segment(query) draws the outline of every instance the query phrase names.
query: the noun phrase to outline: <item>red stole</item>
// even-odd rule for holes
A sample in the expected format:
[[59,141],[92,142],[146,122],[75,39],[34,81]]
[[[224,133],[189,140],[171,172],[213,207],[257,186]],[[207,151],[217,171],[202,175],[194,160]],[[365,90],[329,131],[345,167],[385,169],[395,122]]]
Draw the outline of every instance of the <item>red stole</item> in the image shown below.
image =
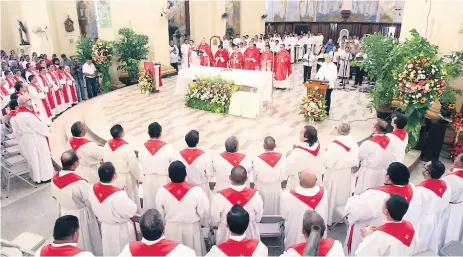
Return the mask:
[[[55,109],[55,106],[52,94],[53,90],[49,88],[47,95],[48,102],[51,109]],[[41,80],[43,84],[44,87],[48,87],[49,85],[48,81],[45,75],[39,74],[38,76]]]
[[417,187],[423,187],[428,189],[434,193],[440,198],[444,197],[443,196],[443,195],[447,189],[447,185],[446,184],[443,180],[437,179],[427,179],[418,184]]
[[160,140],[156,139],[151,139],[144,143],[146,148],[150,153],[151,155],[155,155],[162,147],[166,145],[166,143]]
[[373,188],[370,189],[382,191],[389,194],[397,194],[402,196],[403,197],[410,203],[413,197],[413,190],[412,188],[409,184],[404,186],[390,185],[386,185]]
[[147,245],[139,241],[137,241],[129,243],[129,248],[132,256],[165,256],[167,255],[173,250],[177,247],[178,243],[170,240],[164,239],[163,239],[158,242],[154,244],[150,245]]
[[164,185],[164,188],[168,191],[179,201],[181,201],[185,195],[189,192],[190,189],[194,187],[194,185],[193,184],[185,183],[187,182],[177,183],[169,182],[168,184]]
[[384,135],[375,135],[370,138],[370,141],[377,143],[382,149],[386,149],[390,141],[389,137],[388,137]]
[[275,152],[267,152],[260,155],[259,154],[259,158],[263,160],[265,162],[270,166],[273,168],[274,168],[281,158],[282,156],[282,154]]
[[188,148],[181,151],[180,150],[180,154],[184,159],[187,163],[189,165],[190,165],[200,156],[204,153],[202,150],[194,148],[195,149],[193,149]]
[[245,154],[238,153],[236,152],[232,153],[228,152],[224,152],[220,154],[225,160],[226,160],[234,167],[240,164],[241,162],[246,156]]
[[232,188],[228,188],[220,191],[218,193],[222,194],[232,205],[239,205],[244,207],[250,200],[255,194],[257,192],[255,189],[247,188],[246,187],[241,191],[237,191]]
[[288,51],[286,50],[282,50],[276,54],[275,59],[275,65],[274,69],[275,73],[275,80],[280,81],[286,80],[292,72],[291,61],[291,57]]
[[0,86],[0,89],[3,95],[5,96],[9,95],[9,93],[7,89],[6,89],[2,86]]
[[[45,99],[41,99],[43,105],[47,115],[47,117],[51,117],[52,116],[50,108],[48,104],[48,103],[47,99],[43,98]],[[34,87],[38,93],[42,93],[42,91],[39,86],[34,83],[30,83],[30,86]]]
[[320,149],[320,144],[318,144],[317,148],[315,150],[311,150],[307,148],[297,145],[294,145],[294,149],[296,148],[306,151],[316,157],[317,157]]
[[344,144],[337,140],[336,140],[332,142],[340,146],[346,150],[348,152],[350,152],[351,148],[348,147]]
[[223,243],[217,245],[217,246],[225,255],[230,256],[252,256],[252,255],[256,249],[259,243],[259,240],[255,239],[244,239],[240,241],[236,241],[231,239],[229,239]]
[[74,246],[68,245],[57,247],[55,247],[50,244],[45,246],[40,250],[40,256],[51,256],[49,257],[56,256],[73,256],[83,252],[82,250]]
[[15,116],[17,112],[16,110],[10,110],[10,112],[8,114],[8,119],[11,120],[11,118]]
[[324,195],[324,188],[320,186],[319,188],[320,188],[319,192],[313,196],[305,196],[297,193],[294,189],[290,191],[291,194],[307,205],[314,210],[318,205],[322,199]]
[[14,76],[14,80],[17,82],[21,81],[22,82],[27,83],[27,82],[24,78],[20,76],[21,77]]
[[410,247],[411,244],[415,233],[415,231],[413,227],[410,222],[403,220],[399,223],[395,223],[391,222],[386,223],[381,226],[377,228],[377,231],[381,231],[390,235],[394,237],[405,245],[405,246]]
[[[58,90],[55,91],[55,97],[58,105],[61,105],[62,103],[60,92],[59,88]],[[52,79],[56,84],[56,85],[60,87],[59,82],[54,73],[52,72],[48,72],[48,73]],[[49,98],[50,100],[50,97]]]
[[[67,87],[66,83],[62,85],[62,90],[64,98],[65,103],[69,103],[69,97],[67,89]],[[56,71],[57,77],[58,75],[58,82],[60,83],[59,81],[65,79],[60,71]]]
[[123,140],[123,139],[111,139],[108,141],[107,142],[112,151],[116,151],[119,147],[126,144],[129,144]]
[[463,179],[463,170],[457,170],[459,171],[454,171],[454,172],[447,174],[450,175],[454,175],[459,177]]
[[85,138],[81,137],[71,137],[71,140],[70,138],[69,143],[72,149],[76,151],[82,146],[88,143],[93,142]]
[[65,75],[68,80],[71,80],[71,85],[69,85],[71,93],[72,100],[74,103],[78,102],[77,97],[75,85],[75,81],[74,83],[72,76],[66,72],[62,73]]
[[93,185],[93,191],[95,195],[100,203],[104,202],[104,200],[113,194],[122,190],[112,185],[105,185],[100,182],[99,182]]
[[9,86],[9,88],[14,88],[14,82],[13,84],[14,81],[9,80],[11,79],[6,78],[5,79],[7,82]]
[[15,115],[19,113],[28,113],[32,114],[40,120],[37,116],[35,112],[32,110],[30,110],[30,109],[23,106],[19,106],[17,110]]
[[52,182],[60,189],[62,189],[73,183],[84,179],[74,173],[69,173],[62,176],[58,176],[60,172],[56,172],[53,177]]
[[240,69],[242,68],[243,60],[243,56],[241,52],[233,52],[230,57],[230,65],[229,67],[233,69]]
[[406,136],[407,136],[407,134],[406,130],[402,129],[396,129],[390,134],[392,134],[396,136],[402,141],[404,141]]
[[[321,239],[319,245],[319,249],[318,256],[325,256],[328,254],[335,242],[336,241],[330,238],[325,238],[327,239]],[[304,242],[293,246],[291,246],[287,249],[292,249],[302,256],[306,245],[306,242]]]

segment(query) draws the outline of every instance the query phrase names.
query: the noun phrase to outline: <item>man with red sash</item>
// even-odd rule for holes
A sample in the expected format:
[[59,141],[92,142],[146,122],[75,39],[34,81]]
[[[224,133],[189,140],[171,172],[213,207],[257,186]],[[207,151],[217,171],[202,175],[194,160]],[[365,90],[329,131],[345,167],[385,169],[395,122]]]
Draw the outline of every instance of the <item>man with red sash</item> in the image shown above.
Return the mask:
[[390,140],[390,146],[393,157],[392,162],[403,162],[403,160],[408,142],[408,135],[406,130],[404,129],[407,124],[407,118],[404,114],[397,113],[393,119],[391,124],[394,129],[393,132],[387,134]]
[[274,60],[274,56],[273,52],[270,51],[270,45],[266,44],[265,46],[265,50],[264,51],[260,57],[260,65],[261,71],[273,71]]
[[8,114],[7,113],[6,106],[7,108],[10,101],[10,94],[7,88],[8,84],[7,86],[6,80],[5,80],[2,78],[0,78],[0,101],[1,105],[0,107],[2,110],[2,117]]
[[55,102],[56,102],[53,90],[53,84],[48,82],[47,73],[47,72],[46,68],[40,66],[39,71],[38,80],[38,84],[46,95],[47,99],[52,115],[52,117],[56,117],[56,109]]
[[203,66],[214,66],[214,57],[211,50],[210,46],[204,41],[206,41],[205,38],[202,38],[201,42],[198,47],[198,51],[202,52],[203,53],[201,57],[200,55],[200,65]]
[[31,63],[27,63],[26,66],[25,76],[27,81],[30,82],[29,77],[32,75],[36,75],[34,71],[33,70],[33,65]]
[[[216,192],[229,187],[230,182],[229,178],[230,174],[230,170],[238,165],[243,166],[248,173],[247,178],[253,179],[250,173],[252,169],[252,161],[249,157],[244,154],[238,152],[239,148],[239,143],[237,138],[231,135],[225,142],[225,147],[226,151],[220,154],[216,155],[213,159],[213,163],[214,175],[216,179],[216,184],[214,188]],[[250,187],[250,181],[245,181],[247,187]]]
[[317,179],[315,174],[310,170],[304,170],[299,172],[299,177],[300,185],[289,191],[284,191],[281,196],[281,215],[285,221],[285,246],[288,247],[306,241],[304,235],[301,233],[302,229],[302,220],[307,209],[308,210],[315,210],[323,219],[325,221],[327,220],[328,204],[328,196],[325,189],[321,186],[316,186]]
[[50,126],[52,122],[51,120],[52,114],[45,94],[38,84],[38,80],[37,76],[31,74],[28,78],[30,82],[28,89],[29,94],[31,97],[32,103],[41,120],[48,126]]
[[15,93],[19,96],[23,95],[27,95],[29,93],[28,90],[28,84],[21,81],[18,81],[14,83]]
[[437,253],[440,240],[440,232],[444,219],[443,212],[449,205],[451,194],[451,187],[441,178],[445,171],[445,166],[439,161],[429,161],[424,166],[423,177],[424,175],[425,180],[418,184],[415,189],[416,197],[421,197],[421,202],[426,204],[423,207],[421,216],[418,225],[416,226],[417,234],[420,243],[419,246],[414,253],[416,253],[428,250]]
[[77,104],[78,102],[77,93],[76,88],[75,81],[70,72],[70,68],[69,66],[65,66],[63,71],[63,75],[65,76],[67,86],[68,86],[70,92],[69,92],[71,96],[72,104]]
[[253,43],[251,43],[249,47],[245,50],[243,58],[244,58],[244,65],[243,69],[248,70],[256,70],[256,69],[259,65],[259,58],[260,56],[258,48],[255,47]]
[[253,215],[239,204],[231,206],[230,210],[223,214],[226,219],[226,224],[229,236],[226,241],[218,242],[218,244],[212,247],[210,251],[204,256],[207,257],[245,256],[268,257],[268,249],[260,240],[260,238],[249,238],[247,234],[248,230],[248,225],[252,224],[253,220]]
[[137,213],[141,213],[140,197],[139,192],[139,183],[143,182],[143,177],[139,167],[138,161],[133,148],[124,140],[125,133],[121,125],[117,124],[110,128],[110,132],[112,139],[108,140],[104,147],[104,151],[103,160],[106,162],[110,162],[114,165],[117,175],[113,185],[127,192],[128,197],[137,205]]
[[291,74],[292,74],[291,57],[289,52],[285,49],[285,45],[284,44],[280,44],[280,51],[276,54],[274,62],[275,62],[274,66],[274,70],[275,88],[280,89],[285,89],[290,88],[293,86],[288,83],[289,79],[288,79]]
[[385,199],[382,207],[382,211],[387,220],[380,226],[371,225],[361,229],[362,236],[364,237],[363,241],[359,246],[355,253],[355,256],[411,256],[421,242],[417,239],[417,234],[413,225],[408,221],[404,217],[409,207],[409,203],[403,196],[396,194],[392,194]]
[[311,167],[311,171],[315,173],[317,177],[317,184],[322,184],[322,176],[325,172],[325,168],[322,163],[323,161],[322,151],[320,144],[318,140],[318,134],[316,128],[310,125],[304,126],[299,135],[300,144],[294,145],[292,152],[287,156],[286,164],[287,164],[286,170],[288,173],[288,180],[287,184],[286,189],[290,190],[295,188],[300,185],[298,174],[300,171],[305,170],[309,167]]
[[161,140],[162,134],[162,128],[160,124],[155,121],[148,126],[148,134],[150,138],[143,145],[138,147],[139,152],[138,155],[138,160],[145,176],[143,188],[143,209],[146,210],[156,207],[156,195],[159,189],[169,182],[168,168],[171,162],[177,159],[176,158],[175,152],[172,146]]
[[55,66],[55,74],[61,87],[64,101],[66,108],[68,108],[72,107],[71,93],[64,74],[64,68],[63,66],[59,66],[57,70]]
[[370,225],[375,226],[381,226],[386,220],[386,216],[382,208],[385,200],[392,194],[397,194],[405,198],[409,203],[409,207],[404,219],[412,224],[416,228],[420,217],[422,204],[419,197],[415,195],[415,188],[409,184],[410,174],[408,169],[403,163],[394,162],[388,167],[385,178],[385,185],[369,189],[359,195],[354,195],[348,199],[344,212],[348,215],[349,227],[344,245],[346,255],[354,255],[363,238],[360,230]]
[[354,181],[351,170],[358,165],[359,148],[357,143],[350,134],[350,123],[342,122],[337,127],[337,136],[333,142],[329,144],[323,155],[323,163],[326,168],[326,172],[323,179],[323,185],[327,191],[328,197],[328,210],[327,223],[329,227],[338,220],[333,220],[333,215],[336,208],[345,205],[348,199],[352,194]]
[[223,46],[219,44],[218,49],[215,55],[215,67],[227,68],[227,64],[229,59],[229,54],[227,49],[223,49]]
[[233,47],[233,51],[230,55],[229,62],[229,66],[227,67],[234,69],[242,69],[243,61],[243,55],[239,50],[238,46],[233,44],[232,49]]
[[62,90],[62,88],[56,75],[55,74],[53,65],[49,64],[48,66],[47,64],[47,73],[46,75],[47,81],[50,85],[51,83],[50,90],[51,88],[53,93],[54,91],[54,103],[56,108],[55,113],[57,115],[65,111],[67,108],[64,102]]
[[316,256],[337,257],[343,257],[344,255],[342,244],[338,241],[330,238],[323,238],[326,233],[326,227],[325,222],[321,216],[315,211],[311,210],[307,210],[304,214],[302,222],[302,233],[305,239],[305,241],[301,243],[294,245],[288,247],[287,250],[279,257],[297,257],[304,256],[304,251],[313,226],[317,226],[320,227],[321,233],[320,232],[321,239],[319,244],[318,255]]
[[70,148],[76,151],[79,155],[79,166],[77,172],[81,177],[88,181],[89,184],[92,185],[99,182],[98,171],[98,166],[102,163],[104,155],[104,150],[102,146],[85,138],[87,130],[87,126],[83,122],[77,121],[71,126],[71,130],[72,136],[68,142]]
[[67,215],[60,217],[56,220],[53,231],[53,243],[44,246],[36,252],[35,257],[40,257],[65,256],[69,257],[73,256],[78,257],[93,257],[94,255],[90,252],[84,251],[77,247],[80,235],[79,234],[79,221],[77,217],[72,215]]
[[211,194],[210,184],[212,184],[213,174],[212,162],[210,156],[205,152],[197,148],[199,141],[199,132],[195,130],[191,130],[186,134],[185,138],[188,148],[185,149],[178,152],[176,159],[182,161],[186,167],[187,173],[186,182],[190,183],[199,187],[204,191],[204,192],[210,201],[212,196]]
[[264,215],[280,215],[280,198],[282,190],[281,188],[281,184],[287,177],[285,167],[286,169],[286,157],[280,153],[274,151],[276,145],[275,138],[269,136],[264,139],[264,143],[263,145],[265,152],[259,155],[253,162],[253,169],[252,173],[254,177],[255,189],[258,190],[263,200],[264,210]]
[[185,182],[187,174],[185,165],[179,161],[175,161],[170,164],[168,171],[171,182],[158,189],[156,196],[156,208],[164,218],[165,222],[165,234],[166,238],[182,244],[194,250],[198,256],[202,256],[207,253],[203,233],[201,227],[205,227],[209,225],[209,200],[201,188],[192,184]]
[[135,241],[127,244],[119,255],[119,257],[124,257],[137,256],[144,257],[148,256],[163,257],[197,257],[195,251],[182,244],[165,238],[164,233],[164,222],[161,214],[155,209],[149,209],[141,216],[139,224],[143,238],[139,241]]
[[79,165],[79,158],[75,150],[68,150],[61,155],[62,170],[55,173],[52,180],[51,189],[52,195],[58,202],[60,209],[60,215],[73,215],[77,217],[80,223],[79,230],[79,238],[77,245],[79,248],[93,253],[98,256],[103,255],[101,236],[97,221],[88,201],[89,194],[91,189],[89,183],[75,172]]
[[245,182],[247,181],[248,173],[244,167],[239,165],[231,169],[231,175],[229,176],[231,183],[230,187],[220,191],[213,197],[211,208],[211,215],[212,225],[218,227],[218,231],[216,239],[218,244],[228,239],[230,234],[227,228],[227,220],[226,213],[235,205],[240,205],[249,213],[250,219],[245,235],[246,238],[260,239],[260,235],[257,223],[261,220],[263,213],[263,203],[260,194],[254,189],[249,188],[245,186]]
[[5,73],[5,79],[8,85],[8,89],[10,93],[10,94],[14,92],[14,84],[15,82],[13,74],[11,71],[7,71],[3,72]]
[[390,163],[392,162],[393,156],[390,145],[390,138],[385,135],[388,126],[387,122],[383,120],[380,120],[374,125],[372,137],[361,144],[359,150],[359,155],[360,167],[357,173],[358,174],[356,186],[355,190],[355,194],[360,194],[370,188],[380,186],[384,184],[384,174]]
[[34,111],[29,108],[31,105],[31,101],[30,96],[26,94],[18,97],[18,101],[19,107],[15,116],[13,126],[13,130],[18,140],[18,144],[24,157],[27,161],[28,165],[31,169],[32,180],[37,183],[43,183],[50,182],[54,172],[54,170],[51,159],[50,149],[48,144],[49,128],[35,115]]
[[[15,116],[17,112],[18,106],[19,108],[18,104],[17,99],[11,99],[9,103],[9,108],[10,110],[7,117],[8,119],[8,121],[9,127],[13,129],[14,128],[14,124],[13,126],[14,121],[13,121]],[[15,134],[15,131],[13,130],[13,134]]]
[[122,251],[126,244],[138,239],[137,236],[136,225],[133,218],[137,211],[137,205],[130,199],[125,191],[114,185],[114,183],[117,177],[115,169],[111,162],[106,162],[99,167],[98,172],[100,182],[93,185],[89,195],[89,199],[92,209],[101,225],[101,229],[103,252],[103,256],[116,256]]
[[15,82],[22,82],[27,84],[27,81],[21,76],[21,72],[20,70],[16,70],[12,72],[14,72],[14,78],[13,78]]

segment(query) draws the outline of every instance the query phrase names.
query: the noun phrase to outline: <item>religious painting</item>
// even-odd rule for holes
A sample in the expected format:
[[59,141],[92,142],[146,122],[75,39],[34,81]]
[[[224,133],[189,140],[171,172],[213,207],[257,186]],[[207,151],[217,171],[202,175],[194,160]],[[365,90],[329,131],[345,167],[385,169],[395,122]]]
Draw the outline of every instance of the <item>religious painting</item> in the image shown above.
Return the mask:
[[225,11],[228,15],[226,22],[226,26],[227,34],[231,34],[233,35],[240,34],[240,1],[236,0],[226,0],[225,7]]
[[298,22],[299,20],[299,2],[296,0],[287,0],[286,11],[285,17],[286,21]]
[[381,0],[380,2],[379,0],[378,15],[378,22],[385,23],[400,23],[402,22],[402,18],[403,10],[405,4],[404,0]]
[[349,21],[352,22],[376,22],[377,13],[378,9],[378,4],[379,0],[353,0],[352,3],[352,7],[351,16],[349,17]]
[[265,13],[267,16],[265,20],[267,22],[272,22],[274,21],[273,10],[273,1],[271,0],[267,0],[266,3],[266,13]]
[[90,0],[77,0],[76,4],[78,15],[78,19],[79,27],[81,35],[86,35],[89,37],[94,39],[98,37],[98,33],[97,20],[95,12],[96,8],[94,2]]
[[300,17],[299,20],[301,21],[305,21],[310,22],[315,21],[316,15],[316,3],[318,3],[314,0],[300,0],[299,3],[299,13]]
[[342,21],[341,12],[343,10],[343,6],[344,0],[317,0],[316,7],[317,12],[316,13],[316,21],[319,22],[340,22]]
[[273,20],[276,22],[282,22],[286,21],[286,14],[287,4],[287,0],[276,0],[271,2],[273,2]]
[[101,28],[110,28],[112,25],[112,21],[110,8],[110,4],[108,0],[98,0],[97,5],[98,3],[98,26]]

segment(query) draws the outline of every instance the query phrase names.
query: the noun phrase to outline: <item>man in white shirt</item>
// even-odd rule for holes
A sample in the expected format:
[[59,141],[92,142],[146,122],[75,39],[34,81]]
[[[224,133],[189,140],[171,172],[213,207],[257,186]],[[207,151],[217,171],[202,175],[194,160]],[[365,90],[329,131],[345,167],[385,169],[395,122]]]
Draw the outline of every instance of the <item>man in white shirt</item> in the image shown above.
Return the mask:
[[407,125],[407,117],[402,114],[398,113],[394,115],[391,124],[394,129],[393,132],[386,134],[390,139],[390,144],[391,150],[393,157],[392,162],[402,162],[405,155],[406,149],[408,142],[408,134],[404,127]]
[[229,47],[230,49],[230,42],[225,34],[223,37],[223,39],[222,43],[223,49],[227,49],[227,51]]
[[268,249],[260,240],[260,238],[256,238],[248,239],[245,233],[247,230],[249,223],[252,222],[252,215],[250,215],[247,210],[239,205],[233,205],[230,209],[224,216],[226,216],[227,228],[230,234],[229,238],[225,242],[214,245],[206,256],[207,257],[230,256],[228,257],[237,256],[249,256],[264,257],[268,256]]
[[238,45],[242,42],[241,41],[239,34],[236,34],[235,38],[233,40],[233,44]]
[[181,46],[181,57],[182,69],[184,69],[188,68],[189,52],[190,47],[191,47],[189,43],[188,39],[185,39],[183,44]]
[[178,256],[193,257],[197,256],[194,250],[184,245],[174,241],[166,239],[164,235],[164,222],[161,214],[155,209],[148,209],[141,217],[139,222],[141,231],[143,238],[139,241],[134,241],[126,245],[118,257],[137,256],[153,256],[173,257]]
[[309,49],[303,56],[302,58],[303,62],[303,83],[307,82],[306,81],[311,79],[312,69],[314,61],[315,63],[316,58],[312,51]]
[[97,76],[97,71],[95,66],[92,62],[92,58],[88,57],[86,61],[82,68],[83,74],[84,75],[87,89],[88,98],[96,97],[98,93]]
[[327,89],[325,98],[326,100],[326,110],[328,115],[329,115],[331,102],[331,95],[334,88],[337,77],[337,69],[336,65],[332,62],[332,60],[330,56],[326,56],[325,61],[321,66],[316,75],[316,79],[328,81],[329,85],[329,88]]
[[178,73],[178,65],[179,57],[177,48],[175,45],[175,48],[172,48],[170,54],[170,62],[171,66],[175,68]]

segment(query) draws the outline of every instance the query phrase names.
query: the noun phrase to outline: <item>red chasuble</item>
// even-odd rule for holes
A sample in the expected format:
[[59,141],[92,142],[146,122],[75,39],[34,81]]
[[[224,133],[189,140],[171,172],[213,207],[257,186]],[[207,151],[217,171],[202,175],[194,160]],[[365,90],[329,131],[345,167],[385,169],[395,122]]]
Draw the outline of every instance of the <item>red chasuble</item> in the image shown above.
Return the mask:
[[403,197],[410,203],[413,197],[413,190],[412,188],[409,184],[405,186],[390,185],[386,185],[373,188],[370,189],[382,191],[389,194],[397,194],[402,196]]
[[[47,99],[50,107],[51,109],[55,109],[55,104],[53,98],[53,91],[50,87],[47,94]],[[44,87],[48,87],[49,85],[48,81],[45,75],[39,74],[38,76],[41,80]]]
[[268,52],[264,52],[260,57],[260,63],[261,71],[273,71],[274,57],[273,53],[269,51]]
[[[335,242],[336,241],[330,238],[325,238],[327,239],[321,239],[319,245],[319,251],[318,256],[325,256],[328,254]],[[292,249],[302,256],[306,245],[306,242],[304,242],[293,246],[291,246],[287,249]]]
[[150,153],[151,155],[155,155],[162,147],[166,145],[166,143],[160,140],[154,139],[150,139],[144,144],[146,148]]
[[370,141],[377,143],[382,149],[386,149],[390,141],[389,137],[388,137],[384,135],[375,135],[370,138]]
[[[41,100],[47,115],[47,117],[51,117],[52,116],[50,108],[48,102],[46,98],[42,99]],[[42,93],[42,91],[39,86],[34,83],[30,83],[29,85],[35,88],[35,89],[38,93]]]
[[181,201],[185,195],[189,192],[190,189],[194,187],[194,186],[195,185],[184,182],[182,183],[177,183],[169,182],[168,184],[164,185],[164,188],[168,191],[179,201]]
[[244,65],[243,69],[248,70],[256,70],[257,65],[258,67],[259,59],[259,50],[256,48],[252,46],[251,46],[247,48],[244,53]]
[[247,155],[235,152],[233,153],[228,152],[224,152],[221,154],[220,155],[226,160],[234,167],[240,164],[241,162],[246,156]]
[[76,151],[82,146],[88,143],[93,142],[85,138],[79,137],[71,137],[71,140],[70,138],[69,143],[72,149]]
[[443,195],[447,189],[447,185],[443,180],[437,179],[427,179],[418,184],[417,187],[423,187],[428,189],[434,193],[440,198],[444,197],[443,196]]
[[381,231],[390,235],[394,237],[398,240],[402,242],[405,246],[410,247],[411,244],[415,233],[415,231],[413,227],[410,222],[403,220],[402,221],[397,223],[393,222],[388,222],[377,228],[377,231]]
[[187,163],[189,165],[190,165],[200,156],[204,153],[203,151],[195,148],[193,149],[188,148],[181,151],[180,150],[180,154],[184,159]]
[[287,50],[282,50],[276,54],[275,59],[275,64],[274,68],[275,74],[275,80],[280,81],[286,80],[289,75],[292,74],[291,60],[291,56]]
[[66,72],[62,73],[65,75],[66,79],[71,80],[71,85],[69,85],[70,89],[71,92],[70,92],[72,99],[73,103],[78,102],[77,96],[76,92],[75,83],[71,75]]
[[307,205],[311,208],[315,210],[315,209],[318,205],[322,199],[324,195],[324,189],[323,187],[319,187],[320,189],[318,193],[313,196],[305,196],[297,193],[294,189],[290,191],[291,194]]
[[129,243],[129,248],[132,256],[165,256],[167,255],[173,250],[177,247],[178,243],[170,240],[164,239],[163,239],[158,242],[154,244],[150,245],[147,245],[139,241],[137,241]]
[[128,144],[127,142],[126,142],[122,139],[112,139],[108,141],[107,142],[112,151],[116,151],[119,147],[123,145]]
[[228,188],[217,192],[223,195],[232,205],[239,205],[243,207],[247,204],[257,191],[254,189],[249,188],[245,188],[241,191],[237,191],[231,188]]
[[108,197],[117,192],[121,191],[121,189],[111,185],[105,185],[100,182],[99,182],[93,185],[93,191],[95,195],[100,203],[104,202]]
[[351,148],[348,147],[344,144],[337,140],[336,140],[332,142],[340,146],[346,150],[348,152],[350,152]]
[[240,52],[233,52],[230,56],[230,61],[229,68],[236,69],[241,69],[243,64],[243,54]]
[[200,50],[207,54],[207,57],[203,55],[203,56],[200,57],[200,65],[203,66],[213,66],[214,62],[214,57],[211,50],[210,46],[206,43],[202,43],[198,46],[198,50]]
[[63,246],[59,247],[55,247],[50,244],[48,245],[43,247],[40,252],[40,256],[48,256],[52,257],[59,256],[73,256],[83,252],[82,250],[74,246],[68,245]]
[[225,49],[218,49],[215,55],[215,67],[227,68],[227,64],[229,59],[229,54],[227,50]]
[[318,144],[317,148],[315,150],[311,150],[307,148],[297,145],[294,145],[293,147],[294,149],[297,148],[305,151],[311,154],[316,157],[316,155],[317,157],[320,150],[320,144]]
[[404,141],[406,136],[407,136],[407,134],[406,130],[402,129],[396,129],[390,134],[392,134],[396,136],[402,141]]
[[282,154],[275,152],[267,152],[260,155],[259,154],[259,158],[263,160],[265,162],[270,166],[273,168],[274,168],[281,158],[282,156]]
[[218,244],[217,246],[222,252],[228,256],[252,256],[252,255],[256,249],[259,243],[259,240],[255,239],[244,239],[240,241],[236,241],[231,239],[229,239],[222,244]]
[[53,183],[60,189],[62,189],[73,183],[84,179],[74,173],[69,173],[62,176],[59,176],[59,172],[56,172],[53,177],[52,180]]

